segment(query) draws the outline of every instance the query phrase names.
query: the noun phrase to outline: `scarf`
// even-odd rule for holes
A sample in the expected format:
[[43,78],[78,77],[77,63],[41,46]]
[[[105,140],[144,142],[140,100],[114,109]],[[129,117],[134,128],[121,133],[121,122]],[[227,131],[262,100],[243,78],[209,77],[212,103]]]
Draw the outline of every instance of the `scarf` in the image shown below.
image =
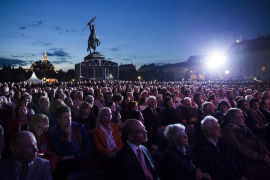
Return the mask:
[[249,128],[245,125],[244,125],[241,127],[238,126],[232,123],[228,123],[227,125],[235,130],[239,132],[249,139],[250,139],[257,142],[259,141],[258,137],[253,134]]

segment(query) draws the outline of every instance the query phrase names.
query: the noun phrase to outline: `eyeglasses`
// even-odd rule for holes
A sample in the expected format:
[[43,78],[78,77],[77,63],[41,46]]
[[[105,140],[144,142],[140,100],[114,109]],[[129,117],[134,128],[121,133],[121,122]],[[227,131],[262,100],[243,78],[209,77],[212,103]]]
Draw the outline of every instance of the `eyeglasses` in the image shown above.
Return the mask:
[[43,131],[47,128],[39,127],[39,126],[37,128],[41,131]]
[[20,112],[28,110],[25,108],[17,110]]

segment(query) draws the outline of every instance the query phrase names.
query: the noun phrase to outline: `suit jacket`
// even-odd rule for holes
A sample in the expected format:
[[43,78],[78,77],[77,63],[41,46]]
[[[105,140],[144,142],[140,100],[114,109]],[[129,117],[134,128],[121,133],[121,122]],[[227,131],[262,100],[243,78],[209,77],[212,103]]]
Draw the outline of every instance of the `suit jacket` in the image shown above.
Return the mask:
[[[114,170],[116,179],[119,180],[147,180],[145,174],[137,157],[134,152],[128,144],[126,144],[123,148],[118,151],[116,155],[116,161],[117,163],[115,167],[116,169]],[[145,161],[149,166],[150,164],[150,171],[153,175],[153,179],[159,179],[156,174],[155,172],[155,168],[148,150],[147,149],[147,148],[142,145],[140,145],[140,149],[141,148],[144,155]]]
[[229,179],[231,180],[236,179],[234,180],[238,179],[243,176],[248,177],[244,166],[239,162],[231,148],[221,139],[219,138],[218,140],[217,147],[211,143],[210,143],[206,137],[202,137],[200,141],[196,145],[196,146],[193,151],[200,166],[202,171],[204,172],[208,172],[212,179],[213,180],[225,180]]
[[183,123],[182,118],[180,112],[179,112],[175,109],[173,109],[166,107],[163,112],[163,119],[166,121],[167,125],[179,123]]
[[270,121],[270,112],[262,108],[259,109],[264,116],[267,122],[269,123]]
[[[93,141],[95,148],[95,153],[94,158],[97,164],[102,157],[103,156],[107,156],[111,151],[107,149],[107,141],[105,135],[105,133],[99,128],[101,127],[95,127],[93,130]],[[113,130],[113,135],[115,140],[115,144],[118,146],[113,150],[117,152],[123,147],[123,144],[121,138],[120,132],[118,126],[115,124],[110,124],[110,125]]]
[[[157,144],[157,128],[160,127],[160,126],[156,117],[152,111],[148,106],[143,112],[142,110],[142,112],[145,122],[144,124],[147,131],[147,136],[149,145],[150,144]],[[167,124],[164,122],[163,121],[163,117],[162,113],[159,108],[155,108],[155,109],[162,124],[161,125],[163,126]]]
[[[49,161],[38,157],[36,157],[36,159],[29,164],[27,172],[26,176],[26,180],[52,180]],[[14,168],[15,166],[13,157],[12,157],[8,159],[7,160],[0,163],[0,180],[16,180],[15,170]]]

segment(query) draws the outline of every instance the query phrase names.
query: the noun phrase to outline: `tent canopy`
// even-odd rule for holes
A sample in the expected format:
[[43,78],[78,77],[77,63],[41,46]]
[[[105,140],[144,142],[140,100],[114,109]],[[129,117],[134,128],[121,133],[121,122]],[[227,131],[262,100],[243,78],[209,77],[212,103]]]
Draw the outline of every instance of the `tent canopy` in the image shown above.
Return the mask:
[[35,74],[35,72],[33,72],[31,77],[27,80],[24,82],[43,82],[43,81],[37,78]]

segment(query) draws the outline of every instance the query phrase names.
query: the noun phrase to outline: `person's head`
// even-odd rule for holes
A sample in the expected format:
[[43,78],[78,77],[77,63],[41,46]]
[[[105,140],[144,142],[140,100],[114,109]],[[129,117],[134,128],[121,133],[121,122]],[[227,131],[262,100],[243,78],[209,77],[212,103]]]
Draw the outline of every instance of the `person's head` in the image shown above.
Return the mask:
[[225,90],[224,89],[220,89],[219,92],[219,96],[221,97],[225,96]]
[[188,143],[188,137],[185,132],[185,126],[181,124],[171,124],[166,127],[164,133],[165,138],[169,141],[170,145],[175,146],[182,147],[187,145]]
[[14,158],[19,162],[23,164],[27,164],[32,162],[36,157],[38,152],[36,139],[32,132],[26,131],[21,131],[14,135],[10,143],[10,149]]
[[189,97],[185,97],[183,101],[183,104],[184,106],[189,108],[191,105],[191,99]]
[[259,110],[259,100],[255,98],[251,99],[249,102],[250,108],[251,108],[256,111]]
[[85,101],[92,105],[94,104],[94,97],[92,95],[88,95],[85,97]]
[[128,118],[131,119],[135,119],[140,121],[140,123],[141,121],[143,125],[144,123],[144,119],[143,115],[140,111],[136,110],[137,111],[133,111],[129,114]]
[[218,123],[218,120],[212,116],[206,116],[201,122],[201,127],[206,137],[207,137],[214,140],[219,137],[221,137],[221,133],[220,132],[221,130]]
[[114,96],[113,94],[112,101],[119,105],[119,103],[120,105],[123,99],[123,96],[120,94],[115,94]]
[[39,100],[39,103],[40,107],[45,108],[49,108],[50,104],[49,98],[45,96],[41,96]]
[[133,93],[131,92],[127,92],[127,96],[131,99],[133,99]]
[[152,92],[152,96],[155,96],[159,93],[158,92],[155,88]]
[[223,113],[223,114],[227,114],[226,113],[230,107],[227,101],[223,100],[221,100],[218,104],[218,105],[217,109]]
[[55,111],[55,117],[61,126],[62,129],[66,129],[66,128],[71,126],[72,121],[71,116],[71,111],[69,107],[65,105],[62,105],[58,107]]
[[64,101],[64,102],[68,107],[72,108],[73,106],[73,101],[71,97],[67,97]]
[[127,138],[127,140],[134,144],[134,145],[138,146],[142,144],[143,143],[147,142],[147,132],[145,128],[142,123],[138,120],[134,119],[129,119],[125,121],[123,128],[123,136]]
[[116,111],[116,106],[114,102],[112,101],[107,101],[105,105],[105,107],[109,107],[113,113],[114,112]]
[[82,99],[83,101],[83,92],[81,91],[77,91],[76,94],[76,98],[81,101]]
[[111,109],[108,107],[104,107],[100,109],[98,113],[97,122],[96,126],[99,127],[101,125],[105,127],[107,125],[111,123],[112,117]]
[[254,98],[261,100],[261,93],[257,91],[258,92],[255,92],[253,96],[254,96]]
[[143,98],[144,97],[148,98],[149,95],[148,91],[144,90],[141,94]]
[[171,94],[170,98],[171,97],[172,98],[172,102],[175,103],[177,102],[177,98],[175,94]]
[[270,109],[270,100],[266,99],[261,99],[260,102],[260,107],[269,111]]
[[91,105],[89,103],[85,102],[81,104],[79,108],[79,114],[82,116],[89,116],[91,112]]
[[227,98],[230,99],[234,99],[234,96],[233,91],[227,91]]
[[129,101],[126,107],[128,113],[132,112],[130,111],[138,110],[137,102],[135,101]]
[[156,101],[159,102],[163,101],[162,98],[162,94],[157,94],[156,97]]
[[202,106],[203,111],[204,115],[214,115],[215,111],[215,109],[214,105],[210,102],[205,102]]
[[157,106],[156,98],[153,96],[151,96],[147,98],[147,104],[149,108],[156,108]]
[[147,98],[143,97],[145,98],[141,98],[140,101],[140,105],[146,106],[147,104]]
[[40,136],[42,133],[47,131],[49,127],[49,120],[47,116],[43,114],[36,114],[38,115],[34,115],[31,119],[29,126],[29,130],[34,133],[35,136]]
[[241,110],[237,108],[232,108],[228,110],[226,114],[226,117],[224,119],[224,123],[226,124],[230,123],[234,123],[236,126],[240,126],[238,127],[244,126],[245,122],[245,118],[244,115],[243,115]]
[[174,107],[173,106],[172,98],[170,97],[166,97],[164,100],[164,106],[170,108]]
[[109,92],[107,92],[106,90],[106,99],[110,101],[111,101],[111,100],[113,96],[112,92],[107,91]]
[[103,93],[99,93],[96,98],[97,98],[97,100],[103,101],[104,95],[103,97]]
[[29,100],[26,96],[22,96],[19,100],[19,103],[27,107],[28,106]]
[[27,112],[27,107],[21,104],[20,104],[16,106],[15,111],[16,117],[23,117],[27,116],[28,110]]
[[127,105],[130,100],[130,98],[126,96],[123,98],[122,104]]
[[199,105],[202,103],[203,97],[202,99],[202,94],[198,92],[199,93],[194,94],[194,102]]
[[248,89],[245,91],[246,95],[253,95],[252,92],[252,90],[250,89]]
[[215,95],[210,95],[208,99],[207,100],[208,102],[212,102],[214,105],[218,104],[217,99]]
[[191,95],[191,91],[187,91],[189,90],[185,91],[184,95],[185,97],[189,97],[190,99]]
[[181,92],[184,94],[186,90],[186,87],[184,86],[181,87]]
[[245,112],[249,109],[249,105],[245,99],[240,99],[242,100],[238,100],[237,103],[237,108],[243,110],[241,111]]
[[54,113],[52,114],[55,114],[55,110],[59,107],[61,106],[65,106],[66,105],[63,101],[59,99],[55,99],[52,103],[50,107],[50,111]]
[[266,92],[263,92],[262,97],[262,99],[270,99],[270,93],[268,91],[264,91]]

